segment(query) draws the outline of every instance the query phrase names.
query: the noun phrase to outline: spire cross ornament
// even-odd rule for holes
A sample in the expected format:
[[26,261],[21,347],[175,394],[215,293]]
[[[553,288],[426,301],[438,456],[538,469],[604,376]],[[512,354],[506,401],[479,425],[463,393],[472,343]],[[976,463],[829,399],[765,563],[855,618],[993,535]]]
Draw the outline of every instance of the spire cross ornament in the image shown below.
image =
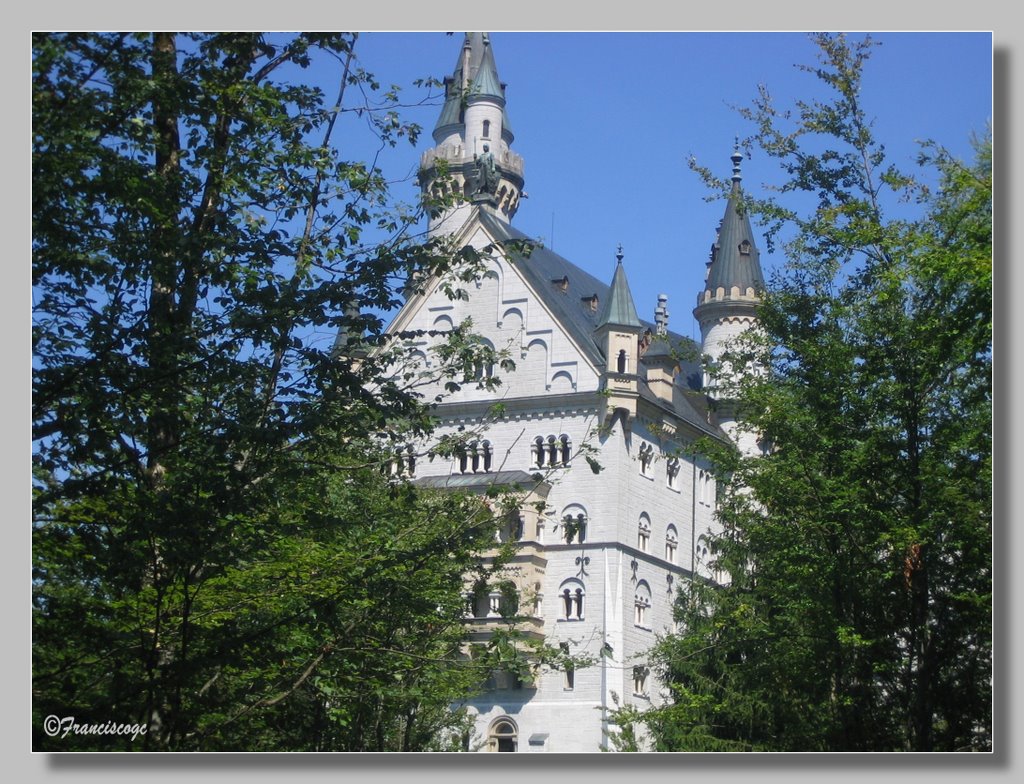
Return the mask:
[[619,263],[621,263],[624,257],[623,248],[621,244],[618,244],[616,258]]

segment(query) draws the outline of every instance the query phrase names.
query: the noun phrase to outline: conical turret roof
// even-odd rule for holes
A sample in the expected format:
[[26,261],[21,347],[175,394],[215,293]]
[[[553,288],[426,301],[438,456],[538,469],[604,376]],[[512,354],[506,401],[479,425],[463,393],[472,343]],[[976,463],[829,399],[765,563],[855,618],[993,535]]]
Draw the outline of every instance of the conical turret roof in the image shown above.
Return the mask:
[[481,45],[480,60],[470,86],[468,99],[473,100],[481,98],[488,98],[504,104],[504,92],[497,71],[492,49],[487,34],[475,34],[481,36],[482,40]]
[[611,285],[609,295],[597,323],[597,329],[607,325],[638,328],[642,327],[628,283],[622,262],[621,247],[617,259],[617,264]]
[[764,280],[753,232],[748,215],[743,205],[740,170],[741,154],[738,149],[732,154],[733,167],[732,186],[725,212],[711,256],[705,288],[715,298],[719,289],[723,290],[727,299],[736,287],[744,297],[749,289],[759,292],[764,289]]
[[513,136],[505,105],[505,89],[499,77],[489,35],[483,32],[467,32],[451,77],[446,80],[446,98],[434,130],[435,141],[440,142],[450,127],[462,126],[464,119],[464,108],[467,101],[486,99],[497,101],[502,107],[502,130],[510,142]]

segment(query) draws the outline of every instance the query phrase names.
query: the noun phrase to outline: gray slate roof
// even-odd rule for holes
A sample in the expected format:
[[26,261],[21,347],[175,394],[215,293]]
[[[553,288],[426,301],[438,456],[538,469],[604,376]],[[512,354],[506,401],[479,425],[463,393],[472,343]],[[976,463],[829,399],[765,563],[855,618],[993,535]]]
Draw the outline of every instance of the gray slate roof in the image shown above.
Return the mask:
[[748,287],[762,292],[765,287],[763,275],[759,261],[759,256],[749,218],[742,205],[742,191],[740,185],[740,154],[737,150],[732,157],[734,166],[731,190],[724,215],[712,253],[705,288],[713,293],[720,287],[724,289],[727,297],[732,287],[738,287],[742,295]]
[[[599,311],[590,308],[589,301],[595,294],[602,303],[611,297],[611,287],[556,253],[535,243],[528,256],[513,252],[507,254],[566,331],[581,348],[595,368],[604,368],[605,358],[594,334],[599,322]],[[709,424],[705,401],[699,392],[703,372],[697,362],[684,359],[679,362],[680,368],[677,383],[684,391],[683,405],[673,412],[703,432],[724,437],[718,426]],[[519,241],[537,243],[531,238],[484,210],[478,208],[481,225],[498,241]],[[670,331],[664,338],[654,338],[648,352],[664,354],[674,350],[698,357],[701,349],[689,338]],[[641,383],[640,393],[642,397],[662,407],[668,406]],[[655,324],[640,318],[639,323],[654,335]]]

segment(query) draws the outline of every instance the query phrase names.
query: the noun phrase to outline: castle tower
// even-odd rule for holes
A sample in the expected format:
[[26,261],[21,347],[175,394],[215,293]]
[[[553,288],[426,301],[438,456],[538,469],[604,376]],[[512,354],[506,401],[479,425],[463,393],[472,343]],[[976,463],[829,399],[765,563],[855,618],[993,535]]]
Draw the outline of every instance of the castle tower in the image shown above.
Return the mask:
[[595,338],[605,357],[605,366],[601,376],[601,388],[605,394],[602,400],[602,410],[599,418],[607,426],[617,414],[622,416],[624,430],[629,431],[633,420],[636,415],[639,395],[639,344],[644,328],[639,319],[622,263],[623,253],[619,245],[616,267],[608,299],[598,320],[595,330]]
[[467,33],[452,75],[445,78],[445,102],[433,133],[436,146],[426,151],[421,158],[419,181],[425,198],[438,201],[431,210],[428,230],[431,236],[454,233],[465,223],[473,206],[478,205],[507,223],[517,211],[524,183],[522,158],[509,148],[514,138],[506,110],[505,87],[499,78],[488,33]]
[[[737,146],[731,158],[733,164],[732,187],[716,240],[711,249],[704,289],[698,296],[698,303],[693,312],[700,325],[702,337],[702,350],[715,364],[719,363],[733,340],[756,325],[760,294],[764,289],[764,280],[749,218],[742,204],[740,163],[743,158]],[[711,378],[705,373],[705,391],[716,403],[720,425],[746,455],[759,452],[755,434],[739,433],[736,408],[728,390],[728,375]]]

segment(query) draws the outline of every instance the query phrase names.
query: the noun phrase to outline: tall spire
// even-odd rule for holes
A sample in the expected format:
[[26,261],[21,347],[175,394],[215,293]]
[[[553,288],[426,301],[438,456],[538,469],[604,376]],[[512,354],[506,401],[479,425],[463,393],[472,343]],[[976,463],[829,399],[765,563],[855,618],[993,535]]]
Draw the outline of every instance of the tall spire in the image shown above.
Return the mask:
[[468,102],[484,97],[499,100],[503,107],[505,101],[504,90],[499,78],[488,34],[484,33],[482,39],[480,62],[475,75],[472,80],[467,97]]
[[644,327],[639,320],[622,261],[624,255],[620,244],[616,256],[617,262],[608,297],[595,328],[594,337],[605,358],[605,367],[601,374],[601,388],[605,394],[601,399],[599,420],[609,426],[616,417],[620,417],[624,430],[629,431],[636,415],[639,396],[639,362],[641,351],[640,342]]
[[732,185],[724,216],[711,252],[705,288],[700,300],[756,297],[764,288],[764,280],[749,218],[743,204],[741,168],[742,156],[737,138],[735,149],[731,157],[732,165]]
[[[748,330],[756,327],[764,280],[749,218],[743,203],[740,165],[742,158],[738,141],[732,156],[732,183],[725,210],[707,267],[707,278],[693,313],[700,326],[702,338],[702,353],[711,358],[711,364],[705,372],[704,387],[706,394],[714,401],[718,424],[746,455],[756,454],[760,448],[756,435],[741,426],[740,414],[734,404],[737,383],[742,378],[730,350],[736,339]],[[757,371],[756,366],[747,369]]]
[[462,197],[460,203],[437,209],[431,216],[430,233],[454,232],[468,220],[471,207],[483,209],[508,222],[516,212],[524,183],[522,158],[509,148],[514,139],[506,109],[505,86],[500,79],[489,34],[481,32],[467,32],[464,38],[452,75],[445,79],[445,102],[432,133],[436,146],[422,154],[420,180],[422,189],[431,197],[450,200],[451,196]]

